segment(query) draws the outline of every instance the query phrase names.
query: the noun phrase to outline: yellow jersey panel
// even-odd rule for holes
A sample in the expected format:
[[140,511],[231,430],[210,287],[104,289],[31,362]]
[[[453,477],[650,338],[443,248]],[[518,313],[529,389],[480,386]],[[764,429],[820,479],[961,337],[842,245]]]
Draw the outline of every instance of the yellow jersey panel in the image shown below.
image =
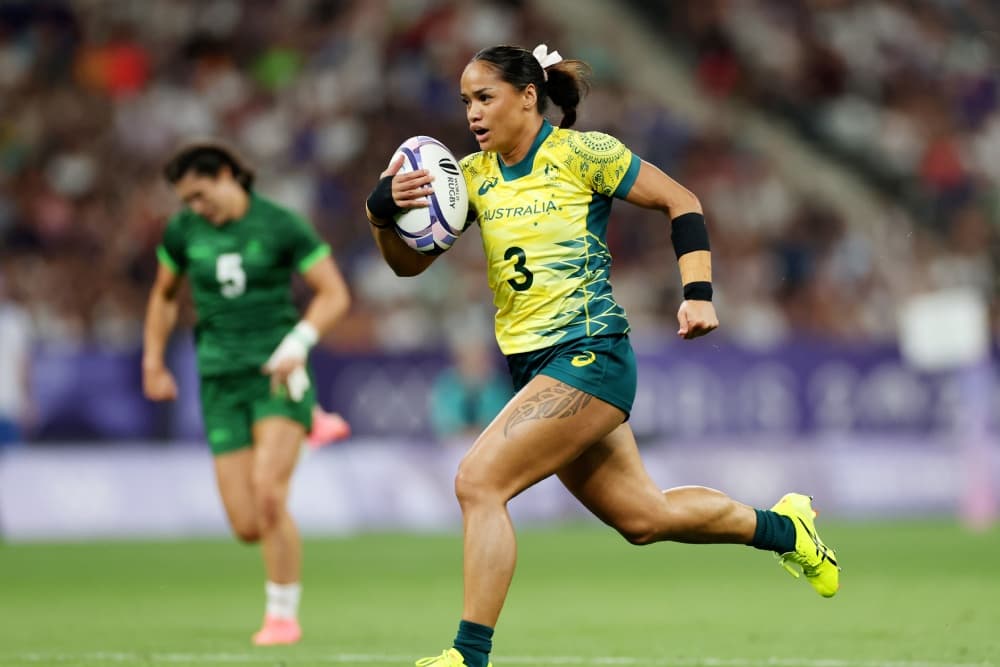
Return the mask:
[[612,296],[610,280],[611,258],[605,239],[612,198],[626,196],[639,172],[640,159],[619,141],[607,134],[555,128],[546,121],[526,158],[514,166],[504,166],[495,152],[478,152],[460,161],[468,185],[470,206],[478,221],[488,266],[488,281],[494,295],[496,340],[505,355],[537,350],[581,337],[628,332],[626,314]]

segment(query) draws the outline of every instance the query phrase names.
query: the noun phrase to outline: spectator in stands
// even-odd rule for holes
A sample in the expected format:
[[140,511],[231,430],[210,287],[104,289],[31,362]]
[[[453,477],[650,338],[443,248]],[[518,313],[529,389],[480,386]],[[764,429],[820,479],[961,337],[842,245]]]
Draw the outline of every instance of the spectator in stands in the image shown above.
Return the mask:
[[0,273],[0,448],[23,443],[30,420],[31,408],[30,387],[30,367],[32,336],[32,324],[27,312],[7,292],[5,278]]

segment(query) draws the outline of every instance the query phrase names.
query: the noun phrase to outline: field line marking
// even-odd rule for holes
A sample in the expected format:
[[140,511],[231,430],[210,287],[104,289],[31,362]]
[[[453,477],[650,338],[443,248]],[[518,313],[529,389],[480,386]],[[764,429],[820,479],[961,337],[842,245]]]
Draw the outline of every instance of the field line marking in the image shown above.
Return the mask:
[[[499,656],[498,662],[508,664],[650,667],[1000,667],[990,661],[972,662],[950,662],[895,660],[829,659],[812,659],[785,657],[773,657],[754,659],[705,657],[701,658],[675,658],[548,656]],[[148,665],[190,662],[208,664],[249,663],[274,663],[278,656],[261,653],[232,653],[110,652],[76,653],[52,652],[27,652],[12,655],[17,660],[34,663],[69,662],[85,660]],[[280,661],[290,665],[301,662],[332,664],[378,663],[408,665],[414,661],[414,656],[378,654],[345,654],[318,656],[283,656]]]

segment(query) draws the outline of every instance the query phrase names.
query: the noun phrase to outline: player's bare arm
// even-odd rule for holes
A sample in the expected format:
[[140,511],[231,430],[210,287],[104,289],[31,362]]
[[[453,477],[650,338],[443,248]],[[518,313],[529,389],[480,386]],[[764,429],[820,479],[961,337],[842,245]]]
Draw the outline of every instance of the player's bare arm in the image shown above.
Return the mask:
[[313,325],[321,335],[333,328],[336,324],[347,312],[350,306],[351,298],[345,279],[334,260],[328,257],[317,262],[302,274],[306,283],[313,290],[314,295],[306,311],[304,319]]
[[371,226],[374,239],[379,250],[386,262],[398,277],[410,277],[418,275],[428,268],[435,260],[436,256],[422,254],[407,246],[392,228],[389,222],[385,228],[379,228],[374,221]]
[[[302,274],[305,281],[314,293],[302,321],[312,328],[317,339],[332,328],[346,313],[350,305],[350,295],[345,281],[336,264],[329,256],[314,264]],[[276,386],[287,382],[290,374],[299,368],[304,367],[308,350],[304,349],[301,355],[288,355],[275,360],[273,364],[269,365],[268,370]]]
[[165,363],[165,349],[170,333],[176,324],[179,307],[177,297],[180,287],[183,282],[183,276],[174,272],[162,262],[158,267],[156,278],[149,297],[144,328],[144,341],[142,367],[143,377],[143,390],[146,397],[153,401],[174,400],[177,395],[176,383]]
[[[679,328],[677,334],[684,339],[691,339],[706,335],[718,327],[719,323],[711,298],[712,264],[704,227],[701,204],[696,196],[661,170],[646,161],[642,161],[638,176],[625,200],[645,208],[663,211],[671,220],[673,238],[678,255],[678,264],[682,283],[685,287],[685,297],[677,313]],[[691,229],[700,225],[702,233]]]
[[689,212],[702,213],[700,201],[693,193],[657,167],[642,159],[636,179],[625,199],[629,202],[647,209],[661,210],[672,219]]

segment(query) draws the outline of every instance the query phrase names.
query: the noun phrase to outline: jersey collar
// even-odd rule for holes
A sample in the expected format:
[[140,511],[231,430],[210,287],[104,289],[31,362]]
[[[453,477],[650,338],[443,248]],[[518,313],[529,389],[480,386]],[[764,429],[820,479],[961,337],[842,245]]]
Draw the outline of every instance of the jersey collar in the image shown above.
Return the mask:
[[535,156],[539,148],[544,141],[553,131],[553,127],[548,120],[543,119],[543,123],[532,145],[527,154],[522,160],[515,164],[510,166],[505,165],[497,153],[496,158],[497,162],[504,181],[511,181],[529,174],[532,170]]

